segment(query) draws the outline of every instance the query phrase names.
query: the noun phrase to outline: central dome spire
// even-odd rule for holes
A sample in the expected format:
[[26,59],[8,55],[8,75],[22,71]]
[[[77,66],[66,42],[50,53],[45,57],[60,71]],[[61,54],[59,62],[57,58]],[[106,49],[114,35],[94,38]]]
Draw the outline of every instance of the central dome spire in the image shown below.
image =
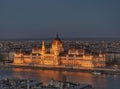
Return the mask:
[[56,35],[56,39],[58,39],[59,38],[58,33],[57,31]]
[[56,37],[54,41],[60,41],[58,42],[62,43],[61,39],[59,38],[58,31],[56,34]]
[[57,31],[55,40],[60,40],[58,33]]

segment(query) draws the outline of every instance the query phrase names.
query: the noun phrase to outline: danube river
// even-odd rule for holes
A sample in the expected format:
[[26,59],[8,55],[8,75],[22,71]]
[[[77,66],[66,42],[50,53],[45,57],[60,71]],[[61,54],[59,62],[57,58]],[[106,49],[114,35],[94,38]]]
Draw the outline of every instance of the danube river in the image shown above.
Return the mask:
[[45,85],[46,84],[51,80],[49,79],[62,80],[62,77],[65,76],[67,77],[67,81],[77,82],[82,83],[87,83],[92,85],[96,88],[94,89],[120,89],[120,75],[112,75],[104,74],[97,76],[90,74],[92,73],[76,72],[60,71],[44,70],[30,69],[14,68],[0,68],[0,79],[8,77],[6,78],[13,78],[28,79],[33,79],[42,81]]

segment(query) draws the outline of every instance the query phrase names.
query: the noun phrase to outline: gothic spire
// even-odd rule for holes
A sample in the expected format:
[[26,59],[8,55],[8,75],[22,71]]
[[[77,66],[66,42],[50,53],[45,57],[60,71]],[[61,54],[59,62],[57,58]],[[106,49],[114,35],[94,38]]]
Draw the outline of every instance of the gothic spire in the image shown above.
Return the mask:
[[45,50],[45,45],[43,40],[42,43],[42,50]]

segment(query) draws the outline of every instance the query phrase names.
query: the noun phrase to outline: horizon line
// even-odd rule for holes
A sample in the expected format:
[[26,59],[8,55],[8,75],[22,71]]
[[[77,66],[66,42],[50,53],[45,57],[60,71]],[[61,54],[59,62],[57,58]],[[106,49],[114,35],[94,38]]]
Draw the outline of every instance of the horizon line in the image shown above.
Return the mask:
[[[70,40],[74,39],[72,40],[76,39],[74,40],[81,39],[97,39],[95,40],[99,39],[97,40],[101,39],[103,40],[103,39],[107,40],[105,39],[118,39],[116,40],[120,39],[120,37],[63,37],[65,38],[60,37],[61,40]],[[0,38],[0,40],[52,40],[56,38],[53,37],[46,37],[48,38],[43,37],[41,38]]]

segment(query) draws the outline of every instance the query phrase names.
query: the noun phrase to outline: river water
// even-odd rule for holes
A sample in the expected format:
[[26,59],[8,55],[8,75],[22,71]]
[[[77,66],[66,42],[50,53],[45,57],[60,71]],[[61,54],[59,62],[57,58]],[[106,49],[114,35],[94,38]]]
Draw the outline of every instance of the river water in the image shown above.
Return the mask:
[[30,69],[14,68],[1,68],[0,71],[0,78],[13,78],[28,79],[33,79],[42,81],[45,85],[46,84],[51,80],[49,79],[62,80],[63,76],[66,76],[67,77],[67,81],[77,82],[82,83],[87,83],[92,85],[96,88],[94,89],[120,89],[120,75],[109,75],[104,74],[97,76],[90,74],[92,73],[77,72],[61,71],[45,70]]

